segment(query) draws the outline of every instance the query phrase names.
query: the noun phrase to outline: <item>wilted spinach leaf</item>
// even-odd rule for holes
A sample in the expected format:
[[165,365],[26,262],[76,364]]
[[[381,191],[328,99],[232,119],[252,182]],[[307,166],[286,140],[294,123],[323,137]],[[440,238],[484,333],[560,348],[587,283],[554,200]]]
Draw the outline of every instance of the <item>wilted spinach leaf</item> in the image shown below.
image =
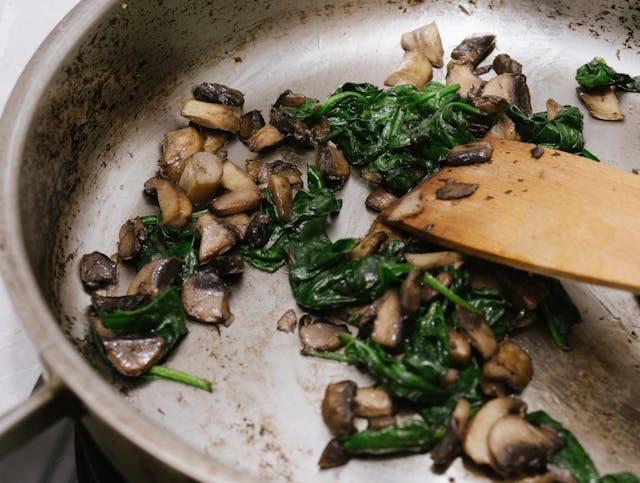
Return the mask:
[[617,73],[613,68],[609,66],[603,58],[596,57],[591,61],[578,68],[576,74],[575,78],[579,85],[583,87],[590,88],[605,86],[612,86],[617,90],[621,90],[631,92],[640,92],[640,76],[634,78],[627,74]]
[[568,342],[568,337],[573,326],[581,322],[581,318],[579,312],[560,283],[556,279],[545,278],[547,289],[547,294],[540,304],[540,310],[553,340],[557,346],[566,351],[570,350]]
[[432,82],[421,89],[408,85],[395,86],[387,90],[382,90],[370,84],[347,83],[338,88],[322,103],[310,99],[298,108],[279,108],[279,112],[302,121],[310,125],[323,117],[329,119],[330,133],[319,142],[333,141],[341,150],[350,164],[360,166],[366,166],[371,172],[380,174],[386,185],[395,191],[405,192],[417,182],[416,169],[423,175],[431,174],[439,169],[449,149],[454,146],[474,141],[467,115],[480,114],[478,110],[469,105],[466,99],[457,94],[458,85],[449,86]]
[[165,351],[168,352],[182,336],[188,332],[185,323],[185,316],[178,287],[172,285],[164,292],[154,297],[149,304],[137,310],[125,311],[120,310],[107,312],[99,310],[98,315],[102,318],[102,322],[105,327],[112,330],[119,336],[162,336],[165,342]]
[[552,418],[544,411],[538,411],[527,414],[526,419],[535,426],[548,425],[556,429],[560,434],[564,440],[564,446],[561,448],[550,457],[550,462],[560,467],[569,471],[579,483],[597,483],[599,479],[598,471],[589,456],[573,434],[558,422]]

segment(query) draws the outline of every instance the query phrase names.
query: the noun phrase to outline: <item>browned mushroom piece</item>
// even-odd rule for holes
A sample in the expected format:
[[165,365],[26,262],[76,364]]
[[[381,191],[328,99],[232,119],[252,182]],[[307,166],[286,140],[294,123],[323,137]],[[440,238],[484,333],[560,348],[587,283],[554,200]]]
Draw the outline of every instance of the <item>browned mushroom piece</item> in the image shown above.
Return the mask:
[[231,254],[219,255],[209,261],[206,267],[212,270],[220,276],[237,275],[244,273],[244,260],[241,254],[237,253]]
[[282,160],[278,160],[271,162],[266,162],[259,160],[246,160],[246,171],[249,173],[260,188],[266,187],[270,176],[273,174],[281,175],[286,177],[293,190],[299,190],[302,186],[302,174],[296,165]]
[[232,230],[236,234],[237,241],[241,241],[245,238],[249,225],[251,221],[251,217],[243,212],[238,214],[232,215],[219,218],[219,221]]
[[530,115],[532,112],[530,95],[525,76],[521,74],[512,74],[506,73],[497,76],[487,82],[482,89],[482,96],[489,96],[489,95],[501,97],[517,107],[526,115]]
[[[423,285],[421,292],[421,299],[423,303],[427,303],[441,296],[440,292],[428,285]],[[440,272],[435,278],[444,286],[448,288],[453,282],[453,275],[447,272]]]
[[281,221],[286,223],[290,221],[293,211],[293,193],[292,188],[285,176],[277,174],[272,174],[269,178],[268,187],[278,217]]
[[563,445],[563,439],[556,434],[543,431],[529,423],[520,416],[505,416],[494,423],[488,434],[488,446],[491,457],[490,463],[492,468],[502,476],[516,476],[544,469],[548,458]]
[[427,56],[421,52],[416,50],[406,51],[397,70],[391,73],[384,81],[385,86],[394,86],[406,84],[410,84],[418,89],[422,89],[433,77],[433,68]]
[[318,463],[320,469],[328,469],[344,465],[349,461],[350,457],[335,439],[332,439],[327,445],[323,451]]
[[333,324],[323,319],[313,319],[310,315],[305,315],[300,319],[298,331],[300,339],[304,346],[315,350],[326,351],[335,350],[343,345],[337,336],[348,333],[346,326]]
[[239,131],[239,124],[242,111],[240,107],[222,104],[218,104],[200,101],[193,99],[188,99],[183,101],[180,114],[196,124],[207,128],[225,131],[235,133]]
[[397,424],[397,417],[390,415],[392,416],[381,416],[377,417],[367,418],[367,429],[375,430],[379,430],[384,428],[388,426],[393,426]]
[[185,193],[194,205],[198,207],[204,206],[214,195],[217,191],[221,183],[223,172],[223,162],[219,157],[212,153],[205,151],[194,154],[185,161],[184,169],[178,183],[178,185]]
[[141,253],[145,239],[144,225],[139,217],[129,220],[123,224],[119,231],[118,252],[119,259],[124,260],[130,260]]
[[443,67],[443,56],[444,52],[440,35],[435,21],[409,32],[403,33],[401,39],[401,46],[406,51],[418,51],[425,55],[433,66],[438,67]]
[[457,331],[451,328],[448,328],[449,342],[449,356],[452,365],[459,368],[465,367],[469,363],[471,356],[471,347],[465,338]]
[[193,95],[196,100],[211,103],[222,104],[242,108],[244,104],[244,97],[241,92],[225,85],[216,83],[203,82],[193,89]]
[[388,349],[396,349],[401,345],[403,333],[403,319],[400,304],[400,298],[398,288],[390,288],[376,301],[376,317],[373,322],[373,329],[371,333],[371,340]]
[[151,297],[147,294],[139,293],[133,295],[117,296],[105,296],[93,293],[91,297],[91,303],[93,308],[97,310],[110,311],[122,310],[127,311],[136,310],[145,306],[151,301]]
[[400,304],[403,310],[407,314],[414,314],[419,310],[421,301],[422,283],[424,276],[424,271],[417,269],[412,269],[402,283],[400,289]]
[[253,134],[257,132],[266,125],[264,118],[259,110],[253,110],[246,113],[241,117],[240,121],[239,138],[242,142],[246,142]]
[[224,253],[233,247],[237,241],[237,236],[234,230],[227,226],[210,213],[206,213],[197,219],[197,229],[201,237],[198,255],[198,260],[200,264],[206,263],[222,253]]
[[149,370],[163,355],[165,345],[163,337],[157,336],[156,337],[129,339],[119,339],[103,340],[102,343],[107,358],[118,372],[126,376],[133,377],[140,376]]
[[462,442],[470,418],[471,410],[471,406],[468,401],[464,399],[459,399],[456,405],[450,419],[444,436],[430,452],[431,458],[436,466],[445,466],[462,453]]
[[478,76],[474,72],[473,66],[468,63],[463,63],[452,61],[447,64],[447,72],[445,80],[447,85],[452,85],[457,84],[461,87],[458,91],[459,94],[465,96],[472,96],[476,95],[481,91],[484,81]]
[[193,205],[185,193],[177,186],[171,182],[164,179],[156,178],[151,178],[145,184],[145,191],[150,192],[155,191],[162,216],[162,225],[175,229],[184,226],[190,219],[193,209]]
[[116,267],[116,263],[106,255],[97,251],[83,255],[80,264],[80,278],[85,287],[89,289],[96,289],[102,286],[115,283],[117,275]]
[[452,59],[465,63],[468,63],[475,67],[491,53],[495,46],[495,35],[479,35],[475,34],[466,38],[457,46],[453,50],[451,54]]
[[221,181],[221,186],[228,191],[250,191],[252,190],[258,192],[258,187],[250,174],[229,160],[223,163],[223,175]]
[[422,270],[429,271],[449,265],[455,264],[463,260],[462,256],[459,252],[451,251],[440,251],[438,252],[414,253],[409,253],[405,255],[407,262]]
[[518,141],[521,139],[517,131],[516,125],[511,118],[505,115],[500,115],[496,121],[493,127],[486,133],[486,137],[491,137],[496,139],[500,139]]
[[456,305],[456,320],[460,331],[467,339],[473,348],[475,348],[485,360],[491,358],[496,352],[499,347],[494,334],[482,315],[474,313],[459,305]]
[[372,387],[358,387],[355,394],[355,403],[354,410],[355,416],[369,418],[387,416],[392,416],[395,412],[395,405],[393,400],[389,393],[380,388]]
[[502,53],[496,56],[493,61],[492,66],[494,71],[499,75],[504,73],[517,74],[522,74],[522,64],[513,59],[507,54]]
[[216,197],[211,203],[211,209],[215,214],[223,216],[233,215],[250,211],[258,207],[260,200],[259,193],[251,188],[250,190],[231,191]]
[[478,190],[479,185],[475,183],[456,182],[453,178],[445,181],[445,184],[436,190],[436,200],[456,200],[468,197],[474,194]]
[[288,107],[298,107],[304,104],[307,98],[301,94],[296,94],[289,90],[285,90],[278,98],[274,105],[270,115],[270,123],[282,133],[292,137],[297,141],[308,146],[315,146],[316,142],[309,126],[303,122],[286,115],[278,111],[279,108]]
[[182,287],[181,297],[183,306],[186,314],[191,318],[200,322],[207,323],[228,323],[231,317],[229,306],[229,292],[227,286],[216,273],[210,271],[208,272],[198,272],[194,274],[185,281]]
[[452,166],[459,166],[487,162],[491,160],[493,150],[491,144],[487,141],[478,141],[470,143],[456,146],[450,149],[446,159],[445,164]]
[[492,456],[489,448],[488,439],[489,434],[494,424],[499,420],[506,416],[513,415],[524,418],[527,408],[526,403],[519,399],[511,397],[500,397],[491,400],[484,404],[478,411],[472,419],[469,424],[463,440],[463,448],[465,452],[475,463],[480,465],[491,464],[492,460]]
[[376,232],[370,233],[360,240],[357,245],[354,246],[350,253],[351,260],[358,260],[375,253],[379,252],[389,237],[385,232],[378,231]]
[[280,94],[278,98],[274,104],[274,107],[300,107],[305,103],[307,99],[305,95],[295,93],[288,89]]
[[520,346],[514,342],[509,340],[502,340],[498,346],[498,350],[493,357],[484,363],[482,374],[483,379],[489,381],[502,382],[516,391],[521,392],[528,384],[531,380],[533,375],[533,367],[531,359],[528,353]]
[[153,297],[165,291],[173,282],[184,260],[176,257],[166,257],[158,259],[152,261],[143,266],[130,283],[127,291],[127,295],[133,295],[141,293]]
[[553,120],[556,116],[563,108],[563,106],[550,97],[546,102],[546,117],[548,121]]
[[587,89],[582,87],[575,88],[580,99],[587,108],[592,117],[603,120],[616,121],[624,120],[625,116],[621,113],[617,97],[614,88],[610,86],[603,86],[605,87],[591,88]]
[[288,309],[279,319],[277,322],[277,330],[288,333],[294,333],[297,323],[297,319],[295,311],[292,309]]
[[356,392],[357,387],[356,383],[350,380],[345,380],[340,382],[329,384],[326,389],[321,407],[322,416],[325,423],[333,435],[347,435],[355,432],[356,428],[354,424],[355,412],[354,414]]
[[418,189],[412,191],[400,199],[399,202],[394,205],[390,213],[386,214],[386,220],[391,221],[401,221],[415,216],[422,212],[423,208],[422,201],[422,190]]
[[359,173],[361,178],[367,182],[374,185],[379,185],[382,181],[382,176],[378,173],[373,172],[366,168],[361,168]]
[[178,130],[165,133],[163,152],[163,157],[160,161],[160,172],[163,178],[173,182],[177,183],[182,173],[186,159],[192,155],[204,149],[204,141],[200,133],[193,126]]
[[254,133],[248,138],[246,140],[247,147],[253,152],[259,152],[265,149],[276,145],[282,141],[285,137],[276,127],[271,124],[267,124]]
[[460,374],[458,370],[454,368],[448,368],[442,377],[441,376],[440,382],[441,386],[446,388],[454,384],[458,381]]
[[271,218],[268,214],[258,213],[251,219],[250,225],[249,223],[244,240],[247,245],[252,248],[259,248],[265,245],[268,241],[273,230],[273,223]]
[[365,201],[365,205],[372,210],[380,212],[392,205],[398,198],[395,194],[389,192],[381,188],[376,188],[368,195]]
[[532,310],[536,309],[547,293],[547,289],[543,279],[538,276],[529,274],[522,271],[498,265],[493,265],[493,274],[506,298],[512,305],[518,309],[523,309]]
[[486,396],[492,398],[499,397],[503,397],[508,395],[507,387],[504,383],[496,381],[481,380],[479,387],[480,391]]
[[317,146],[315,154],[315,165],[323,178],[330,185],[341,188],[350,176],[350,166],[341,151],[333,146]]
[[228,139],[228,133],[224,131],[201,128],[201,131],[204,138],[203,150],[214,154],[218,153],[221,149],[226,143]]
[[502,97],[494,95],[483,95],[479,96],[470,96],[469,100],[472,105],[484,113],[489,114],[497,114],[502,112],[509,106],[509,102]]

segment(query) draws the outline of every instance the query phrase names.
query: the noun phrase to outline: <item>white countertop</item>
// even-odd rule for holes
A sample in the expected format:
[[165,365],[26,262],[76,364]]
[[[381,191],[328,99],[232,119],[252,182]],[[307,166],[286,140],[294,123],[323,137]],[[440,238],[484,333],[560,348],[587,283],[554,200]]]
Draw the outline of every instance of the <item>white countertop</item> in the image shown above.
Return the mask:
[[[78,1],[76,0],[0,0],[0,78],[0,112],[2,111],[9,96],[22,71],[37,48],[54,27]],[[14,311],[4,284],[0,278],[0,413],[3,413],[28,397],[41,371],[37,353]]]

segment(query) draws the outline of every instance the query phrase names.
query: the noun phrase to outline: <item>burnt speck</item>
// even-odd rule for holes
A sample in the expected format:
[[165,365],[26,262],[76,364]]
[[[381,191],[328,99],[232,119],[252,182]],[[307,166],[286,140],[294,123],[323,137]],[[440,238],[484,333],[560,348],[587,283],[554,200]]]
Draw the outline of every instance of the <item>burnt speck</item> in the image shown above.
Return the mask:
[[242,57],[234,57],[234,61],[235,63],[239,63],[243,61]]
[[493,200],[494,198],[493,196],[489,195],[488,194],[485,198],[485,200]]
[[465,198],[470,196],[475,193],[479,185],[474,183],[466,183],[456,182],[452,180],[448,180],[445,184],[436,191],[436,199],[441,200],[451,200]]
[[535,147],[530,150],[531,155],[536,159],[538,159],[543,155],[544,151],[544,150],[541,146],[537,145]]
[[507,195],[512,193],[512,190],[507,190],[503,193],[507,194]]
[[640,170],[637,168],[633,168],[631,171],[632,173],[636,175],[640,174]]
[[550,155],[553,157],[559,157],[561,156],[560,153],[556,152],[554,152],[554,153]]

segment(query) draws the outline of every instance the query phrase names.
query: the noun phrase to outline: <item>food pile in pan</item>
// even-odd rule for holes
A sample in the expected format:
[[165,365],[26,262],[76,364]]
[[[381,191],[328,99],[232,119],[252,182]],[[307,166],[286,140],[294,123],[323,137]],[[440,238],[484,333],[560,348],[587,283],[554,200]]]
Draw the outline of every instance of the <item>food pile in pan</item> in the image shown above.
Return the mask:
[[[558,347],[568,351],[570,329],[580,321],[579,314],[559,282],[447,251],[398,232],[379,215],[363,238],[330,239],[326,231],[328,220],[339,213],[343,203],[337,196],[354,169],[372,189],[365,203],[372,211],[382,212],[423,178],[437,172],[439,167],[490,161],[491,147],[484,137],[524,141],[596,158],[584,148],[580,109],[548,99],[546,112],[533,113],[523,65],[502,53],[489,64],[481,64],[496,46],[494,35],[469,36],[452,51],[444,84],[432,82],[433,68],[444,67],[442,43],[436,25],[432,23],[402,36],[403,61],[385,81],[388,90],[369,84],[344,83],[323,102],[286,89],[272,105],[268,124],[259,110],[244,112],[244,94],[226,85],[204,82],[182,104],[181,115],[190,121],[187,127],[166,133],[158,172],[144,184],[144,196],[159,206],[159,214],[130,218],[121,226],[116,257],[94,252],[83,256],[80,269],[84,286],[91,291],[90,334],[104,360],[123,376],[172,379],[211,391],[211,382],[161,365],[171,350],[188,331],[186,322],[229,326],[233,320],[227,280],[242,275],[246,264],[270,273],[286,265],[295,302],[307,312],[298,322],[294,309],[286,311],[273,330],[299,333],[303,354],[353,365],[371,376],[372,384],[363,388],[350,380],[330,381],[320,411],[333,437],[320,457],[320,468],[332,468],[359,456],[429,452],[435,466],[446,467],[460,454],[504,477],[539,475],[541,481],[640,481],[628,473],[601,478],[587,454],[569,431],[543,411],[528,413],[526,403],[518,397],[533,377],[533,359],[511,336],[533,324],[545,324]],[[102,296],[96,289],[115,284],[117,262],[137,271],[123,296]],[[224,145],[236,136],[255,155],[243,168],[228,158]],[[453,184],[444,188],[441,200],[473,196],[473,188]],[[305,169],[284,148],[313,149],[313,159]],[[283,152],[283,159],[268,162],[261,157],[262,152]],[[626,86],[634,79],[610,75]],[[580,69],[602,69],[602,61]]]

